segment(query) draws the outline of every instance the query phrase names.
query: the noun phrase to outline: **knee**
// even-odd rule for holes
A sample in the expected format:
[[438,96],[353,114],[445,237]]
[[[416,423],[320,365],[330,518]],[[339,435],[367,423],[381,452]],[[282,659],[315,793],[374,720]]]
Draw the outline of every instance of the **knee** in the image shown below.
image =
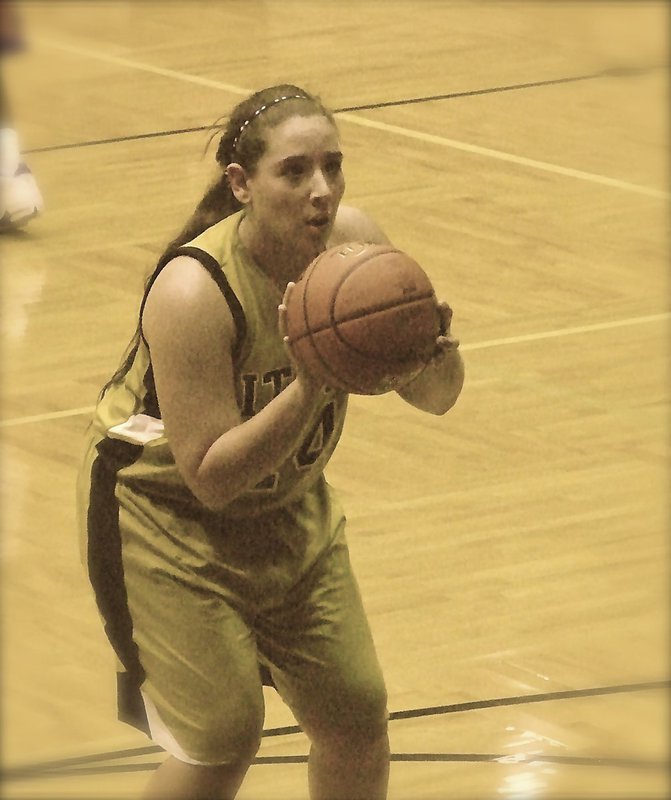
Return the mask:
[[263,722],[263,708],[240,700],[232,709],[229,705],[224,709],[218,709],[215,705],[199,718],[192,727],[185,743],[184,750],[189,760],[201,765],[216,766],[233,766],[242,767],[247,766],[253,761],[261,741]]
[[387,693],[385,685],[381,677],[379,679],[358,681],[350,687],[337,716],[339,727],[359,729],[374,738],[386,733],[388,720],[387,699]]
[[323,709],[324,713],[309,726],[313,740],[327,740],[332,747],[339,743],[348,747],[367,747],[367,744],[386,739],[388,725],[387,694],[384,683],[381,679],[376,681],[364,680],[350,684],[344,692],[335,693],[330,697],[327,708]]
[[262,735],[263,717],[262,710],[239,706],[233,713],[227,712],[230,716],[226,718],[218,717],[210,720],[207,738],[214,753],[219,755],[214,763],[250,763],[254,758],[259,747]]

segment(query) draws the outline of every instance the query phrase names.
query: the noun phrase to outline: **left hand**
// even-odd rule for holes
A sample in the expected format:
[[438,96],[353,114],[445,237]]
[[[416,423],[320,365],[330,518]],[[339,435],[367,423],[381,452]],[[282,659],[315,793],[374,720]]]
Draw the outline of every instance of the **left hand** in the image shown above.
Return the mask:
[[459,341],[451,334],[451,323],[453,312],[448,303],[444,301],[437,301],[437,308],[440,319],[439,334],[435,341],[435,347],[429,358],[419,366],[412,369],[405,374],[396,376],[385,384],[384,391],[391,389],[398,390],[410,384],[423,374],[428,367],[437,367],[443,362],[448,354],[458,351]]
[[436,348],[431,358],[429,363],[434,363],[442,361],[448,353],[458,350],[459,344],[459,340],[454,337],[451,332],[451,324],[453,312],[448,303],[444,301],[439,301],[437,306],[440,318],[440,333],[436,340]]

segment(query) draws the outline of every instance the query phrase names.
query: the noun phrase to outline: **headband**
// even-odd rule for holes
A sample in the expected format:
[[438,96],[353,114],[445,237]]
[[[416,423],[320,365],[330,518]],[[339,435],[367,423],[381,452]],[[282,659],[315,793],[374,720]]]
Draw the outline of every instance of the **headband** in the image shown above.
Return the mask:
[[268,103],[263,105],[254,112],[241,126],[233,142],[232,148],[232,152],[235,152],[238,144],[243,133],[250,124],[263,112],[269,108],[280,102],[292,99],[304,99],[308,100],[309,98],[304,95],[297,94],[295,95],[281,96]]

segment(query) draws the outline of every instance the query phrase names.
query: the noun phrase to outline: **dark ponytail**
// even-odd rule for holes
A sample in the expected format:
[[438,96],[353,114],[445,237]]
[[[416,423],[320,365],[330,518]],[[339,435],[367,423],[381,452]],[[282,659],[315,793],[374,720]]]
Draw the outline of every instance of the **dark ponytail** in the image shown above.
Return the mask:
[[[232,193],[226,174],[228,164],[235,162],[240,164],[249,175],[253,174],[266,146],[266,132],[292,116],[324,115],[335,127],[334,115],[324,106],[319,98],[294,85],[284,84],[265,89],[253,94],[234,108],[223,130],[216,152],[216,160],[221,173],[209,187],[179,234],[169,243],[145,284],[145,296],[160,266],[170,261],[181,247],[195,238],[210,227],[240,210],[243,206]],[[127,348],[121,365],[100,392],[100,399],[110,386],[120,381],[131,367],[139,346],[141,337],[141,319]]]
[[211,226],[240,210],[242,206],[232,193],[226,176],[223,172],[209,187],[184,227],[174,240],[166,247],[162,259],[202,233]]
[[299,114],[304,116],[318,114],[325,116],[335,125],[332,113],[324,107],[320,99],[301,88],[290,84],[282,84],[256,92],[234,108],[223,131],[216,152],[216,161],[221,171],[219,177],[212,183],[182,230],[166,249],[163,258],[213,225],[240,210],[243,205],[233,196],[225,172],[228,164],[235,162],[240,164],[249,174],[253,174],[266,146],[266,131],[292,116]]

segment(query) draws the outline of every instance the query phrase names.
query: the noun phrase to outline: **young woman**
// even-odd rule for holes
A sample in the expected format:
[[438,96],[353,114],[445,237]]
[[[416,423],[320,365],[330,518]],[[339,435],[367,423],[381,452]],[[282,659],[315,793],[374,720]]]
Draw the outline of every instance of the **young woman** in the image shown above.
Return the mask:
[[[206,193],[184,231],[168,249],[149,280],[140,309],[138,330],[125,361],[104,390],[96,412],[79,486],[85,560],[107,632],[123,667],[119,677],[120,718],[144,728],[170,755],[150,781],[147,798],[233,798],[257,750],[264,721],[262,681],[274,684],[311,740],[308,780],[313,800],[375,800],[386,797],[389,761],[385,687],[347,552],[343,514],[322,474],[342,429],[347,396],[318,384],[291,359],[277,324],[285,290],[325,247],[352,240],[387,242],[385,235],[362,213],[339,205],[345,188],[339,139],[333,116],[318,99],[298,87],[283,85],[258,92],[235,108],[216,152],[222,174]],[[399,393],[412,404],[441,415],[455,403],[463,382],[463,366],[449,328],[451,311],[442,305],[447,335],[439,337],[434,361]]]

